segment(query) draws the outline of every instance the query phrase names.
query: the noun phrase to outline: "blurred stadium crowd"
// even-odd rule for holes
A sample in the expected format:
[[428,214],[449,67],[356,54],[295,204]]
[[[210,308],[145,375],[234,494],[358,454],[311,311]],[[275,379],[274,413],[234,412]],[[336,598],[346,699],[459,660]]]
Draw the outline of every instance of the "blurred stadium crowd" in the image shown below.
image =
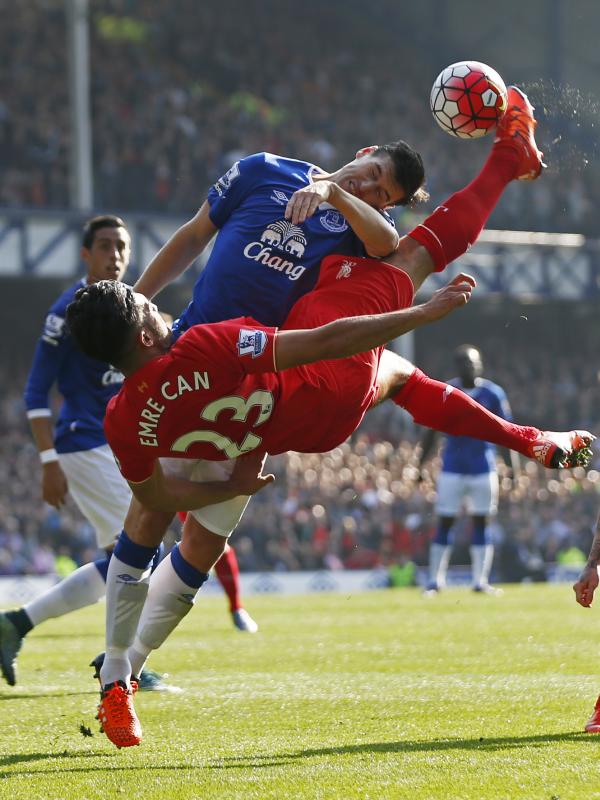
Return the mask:
[[[393,0],[380,0],[364,14],[360,3],[337,4],[306,0],[300,15],[294,5],[266,3],[256,0],[229,0],[226,13],[216,15],[213,5],[181,0],[170,14],[161,0],[93,0],[91,34],[95,206],[115,212],[131,210],[191,214],[200,206],[208,186],[239,157],[262,149],[312,161],[328,170],[349,161],[360,146],[403,138],[422,152],[427,167],[428,187],[435,203],[472,177],[487,151],[488,143],[457,143],[437,128],[428,109],[428,90],[442,66],[436,47],[422,47],[423,37]],[[32,0],[11,5],[0,31],[4,66],[0,79],[0,207],[66,208],[68,204],[68,161],[70,130],[64,9],[62,0]],[[600,191],[595,168],[584,157],[596,146],[568,108],[557,118],[545,120],[541,139],[544,149],[560,147],[561,141],[577,158],[553,158],[543,183],[532,187],[532,193],[508,192],[491,219],[491,227],[590,232]],[[544,116],[544,85],[526,87]],[[402,47],[404,63],[411,63],[410,80],[398,72],[398,46]]]
[[[408,561],[426,565],[429,543],[435,528],[434,499],[439,457],[418,470],[418,441],[423,430],[411,428],[410,419],[390,403],[370,413],[353,439],[325,456],[294,454],[272,458],[270,468],[277,474],[276,484],[254,498],[233,539],[241,568],[245,571],[390,567]],[[600,499],[600,457],[589,471],[549,472],[524,459],[522,475],[514,482],[503,467],[500,512],[493,524],[493,537],[498,547],[495,565],[496,580],[544,579],[546,563],[581,557],[588,551]],[[71,503],[59,513],[41,502],[39,461],[28,431],[20,394],[11,390],[0,402],[0,575],[67,571],[95,556],[94,533]],[[552,429],[575,426],[600,430],[600,384],[589,353],[539,356],[539,348],[534,341],[523,345],[516,363],[510,346],[489,352],[487,375],[503,384],[512,400],[514,419]],[[436,376],[449,377],[448,354],[436,351],[418,361]],[[468,563],[469,530],[465,521],[457,526],[454,563]]]
[[[113,212],[137,211],[190,216],[198,209],[210,184],[238,158],[265,149],[314,162],[328,170],[349,161],[360,146],[404,138],[423,153],[433,205],[465,183],[484,159],[489,142],[458,143],[436,128],[426,100],[434,77],[444,65],[418,29],[399,28],[396,0],[379,0],[365,13],[361,3],[340,4],[305,0],[300,14],[296,5],[255,0],[229,0],[216,25],[214,4],[180,0],[170,14],[161,0],[93,0],[91,33],[95,207]],[[369,415],[353,439],[324,458],[294,454],[272,460],[278,482],[253,500],[234,538],[242,570],[370,568],[406,562],[424,564],[435,525],[434,486],[439,460],[419,472],[417,444],[420,432],[392,405]],[[0,208],[67,209],[70,133],[64,1],[38,0],[9,4],[1,0],[0,43],[4,67],[0,73]],[[6,389],[0,400],[0,575],[64,573],[95,556],[94,534],[72,503],[59,513],[41,502],[39,460],[30,438],[20,392],[26,376],[5,371],[0,377]],[[528,462],[515,483],[504,472],[500,509],[493,531],[497,546],[496,580],[543,579],[546,564],[588,549],[600,499],[600,463],[587,472],[549,473]],[[600,343],[593,337],[570,345],[515,333],[507,345],[502,338],[474,342],[486,355],[486,374],[507,389],[516,420],[548,429],[585,428],[600,432],[600,387],[595,359]],[[584,158],[596,146],[572,113],[550,114],[543,121],[541,141],[546,151],[567,142],[570,150],[553,159],[543,179],[524,192],[508,190],[489,222],[491,227],[594,233],[592,215],[600,200],[600,175]],[[450,378],[449,348],[419,350],[417,363],[435,377]],[[468,530],[464,524],[458,528],[455,562],[468,563]],[[544,85],[526,86],[544,119]],[[397,71],[398,46],[411,67],[410,84]],[[409,209],[399,221],[404,230],[411,224]],[[312,35],[318,17],[319,37]]]

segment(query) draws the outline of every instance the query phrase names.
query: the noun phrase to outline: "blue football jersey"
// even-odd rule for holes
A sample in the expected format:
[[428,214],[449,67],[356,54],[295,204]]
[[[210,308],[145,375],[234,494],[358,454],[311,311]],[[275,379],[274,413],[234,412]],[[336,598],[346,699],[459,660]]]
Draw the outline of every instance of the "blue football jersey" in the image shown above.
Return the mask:
[[[442,457],[442,471],[467,475],[483,474],[496,470],[495,456],[496,450],[495,446],[487,442],[464,436],[453,436],[447,435]],[[511,410],[504,390],[498,385],[489,380],[481,378],[476,379],[476,386],[472,388],[463,388],[460,378],[454,378],[447,383],[460,389],[481,405],[498,416],[508,420],[512,420]]]
[[24,395],[28,418],[51,416],[49,405],[49,393],[55,382],[63,399],[55,428],[55,446],[58,453],[65,453],[87,450],[107,444],[103,429],[103,421],[107,403],[120,388],[124,375],[109,365],[90,358],[78,350],[66,329],[66,309],[78,289],[86,284],[85,280],[80,280],[64,292],[51,307],[46,318],[42,335],[37,344]]
[[328,204],[322,204],[316,213],[301,225],[294,225],[284,218],[286,205],[295,191],[310,184],[312,176],[321,170],[312,164],[262,152],[237,161],[209,190],[210,219],[219,230],[207,263],[194,288],[192,302],[174,325],[175,334],[179,334],[194,324],[219,321],[249,315],[266,325],[278,326],[283,323],[295,302],[317,283],[320,260],[332,253],[361,256],[366,254],[361,241],[355,234],[342,214]]

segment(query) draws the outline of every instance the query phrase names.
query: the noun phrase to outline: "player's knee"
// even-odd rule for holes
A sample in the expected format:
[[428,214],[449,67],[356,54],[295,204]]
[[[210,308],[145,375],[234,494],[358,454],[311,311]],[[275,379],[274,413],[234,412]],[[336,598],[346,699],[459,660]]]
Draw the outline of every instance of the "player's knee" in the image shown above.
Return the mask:
[[385,259],[401,269],[409,275],[416,289],[420,287],[422,283],[435,269],[435,265],[427,249],[414,239],[409,236],[403,236],[396,250],[392,256]]
[[207,573],[221,557],[227,545],[227,537],[216,534],[203,527],[199,522],[189,515],[183,530],[182,540],[180,546],[180,550],[185,559],[197,569]]

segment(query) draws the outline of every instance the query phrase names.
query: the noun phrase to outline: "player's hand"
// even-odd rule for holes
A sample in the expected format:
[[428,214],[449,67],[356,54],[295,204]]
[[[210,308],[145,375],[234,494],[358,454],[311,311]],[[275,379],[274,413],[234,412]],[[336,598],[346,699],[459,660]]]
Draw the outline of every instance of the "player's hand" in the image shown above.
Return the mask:
[[584,607],[590,607],[592,603],[595,591],[599,583],[598,571],[597,567],[586,566],[581,573],[577,581],[573,586],[577,602]]
[[313,215],[321,203],[329,201],[334,193],[336,185],[332,182],[327,180],[319,180],[305,187],[296,191],[289,200],[285,212],[285,218],[290,221],[295,225],[302,224],[308,218]]
[[423,304],[422,308],[427,311],[429,321],[439,320],[444,317],[452,311],[464,305],[470,300],[472,291],[476,285],[475,279],[471,276],[465,273],[461,273],[443,287],[437,290],[426,303]]
[[64,505],[68,489],[68,483],[65,475],[58,461],[52,461],[42,466],[43,473],[42,480],[42,494],[44,501],[56,508],[59,509]]
[[230,477],[230,481],[239,489],[238,495],[253,495],[275,480],[274,474],[263,475],[262,470],[268,454],[258,451],[253,451],[247,455],[239,457],[236,461],[234,468]]

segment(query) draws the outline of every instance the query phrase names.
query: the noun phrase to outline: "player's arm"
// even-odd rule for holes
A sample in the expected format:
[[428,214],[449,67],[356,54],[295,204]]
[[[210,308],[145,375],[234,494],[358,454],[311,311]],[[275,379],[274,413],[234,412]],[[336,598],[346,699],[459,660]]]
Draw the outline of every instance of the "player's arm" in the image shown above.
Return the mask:
[[419,467],[419,478],[421,481],[422,477],[421,471],[423,466],[432,453],[438,439],[439,433],[440,432],[427,428],[424,433],[420,443]]
[[498,448],[503,461],[510,469],[513,482],[519,478],[521,474],[521,461],[518,453],[506,448]]
[[301,224],[316,211],[321,203],[327,202],[341,212],[357,236],[363,243],[367,252],[370,256],[383,258],[396,250],[400,239],[399,234],[382,213],[329,180],[318,180],[308,186],[296,191],[288,203],[285,216],[294,224]]
[[585,607],[590,607],[592,603],[595,591],[599,585],[598,566],[600,562],[600,514],[597,521],[593,540],[587,562],[577,581],[573,586],[577,603]]
[[68,489],[68,481],[60,465],[54,446],[54,426],[51,416],[41,416],[28,419],[33,438],[39,453],[42,466],[42,494],[44,501],[58,509],[64,505]]
[[311,330],[280,331],[276,340],[276,369],[281,370],[322,360],[345,358],[378,347],[422,325],[441,319],[453,310],[466,304],[476,283],[471,276],[461,273],[448,284],[435,292],[426,303],[401,310],[378,315],[343,318]]
[[49,393],[65,357],[64,326],[64,318],[51,314],[47,317],[43,335],[37,344],[24,395],[29,425],[42,462],[42,494],[44,501],[58,509],[64,504],[68,488],[68,482],[59,462],[54,446],[54,425],[49,404]]
[[143,294],[151,299],[167,285],[179,277],[197,257],[201,254],[218,230],[209,218],[210,206],[206,200],[195,216],[179,228],[160,250],[148,265],[134,286],[134,290]]
[[153,473],[147,480],[138,483],[129,482],[132,491],[137,500],[151,511],[188,511],[227,501],[239,496],[252,496],[274,480],[274,475],[262,475],[262,468],[265,458],[264,453],[255,452],[237,459],[234,469],[229,479],[224,481],[214,481],[201,483],[165,474],[162,469],[159,460],[155,462]]
[[[511,476],[513,483],[520,477],[522,469],[520,457],[518,453],[507,448],[499,448],[499,452],[504,462],[511,470]],[[497,407],[491,407],[492,412],[509,421],[513,420],[512,411],[509,402],[503,390],[499,389],[500,394],[497,398]]]

